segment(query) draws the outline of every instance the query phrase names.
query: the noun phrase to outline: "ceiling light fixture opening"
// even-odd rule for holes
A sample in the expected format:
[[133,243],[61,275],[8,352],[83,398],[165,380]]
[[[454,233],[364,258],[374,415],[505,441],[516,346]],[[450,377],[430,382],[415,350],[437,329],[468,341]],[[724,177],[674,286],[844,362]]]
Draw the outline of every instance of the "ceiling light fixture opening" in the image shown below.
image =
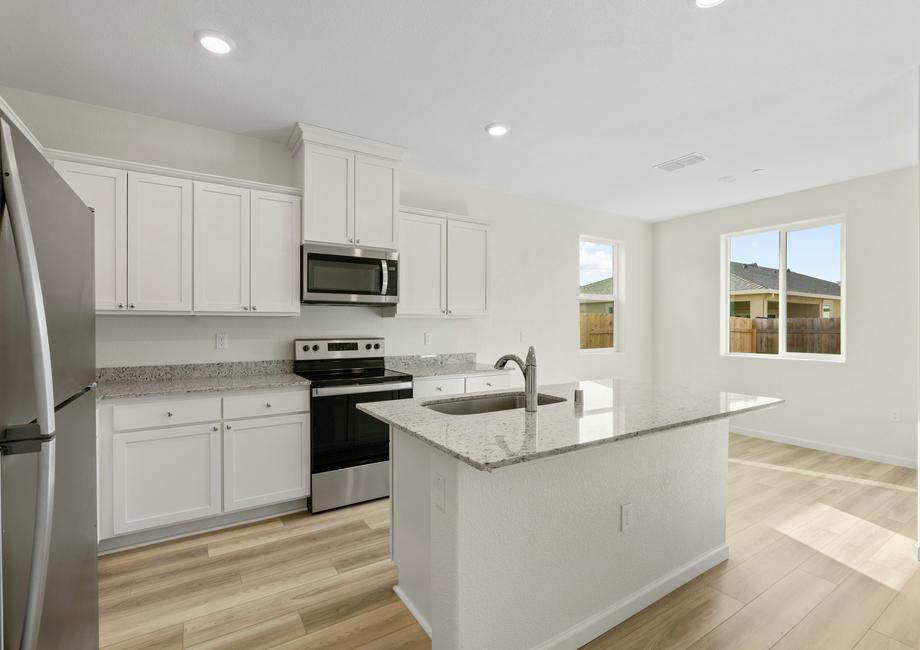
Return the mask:
[[200,30],[195,33],[196,39],[202,47],[213,54],[222,55],[230,53],[235,47],[233,40],[226,36],[217,32],[210,30]]
[[725,1],[723,0],[696,0],[696,6],[703,9],[712,8],[721,4]]
[[496,137],[502,137],[506,135],[510,132],[510,128],[506,124],[500,123],[492,123],[485,127],[486,132],[491,136]]

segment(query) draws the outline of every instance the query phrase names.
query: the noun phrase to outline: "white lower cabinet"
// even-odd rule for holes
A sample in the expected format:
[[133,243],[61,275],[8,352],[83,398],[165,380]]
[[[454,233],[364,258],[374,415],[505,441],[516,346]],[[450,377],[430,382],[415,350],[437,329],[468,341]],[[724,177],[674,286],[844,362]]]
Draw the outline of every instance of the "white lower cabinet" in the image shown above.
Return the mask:
[[219,422],[118,433],[114,434],[113,455],[114,487],[113,498],[113,522],[115,535],[186,521],[221,513],[220,477],[221,473],[220,432]]
[[265,417],[225,422],[223,435],[224,511],[244,509],[308,496],[310,491],[309,414]]
[[183,395],[170,397],[100,400],[97,412],[99,540],[145,531],[143,543],[160,539],[154,529],[163,528],[162,538],[246,520],[239,511],[276,505],[290,509],[310,495],[310,437],[309,392],[301,386],[200,396]]

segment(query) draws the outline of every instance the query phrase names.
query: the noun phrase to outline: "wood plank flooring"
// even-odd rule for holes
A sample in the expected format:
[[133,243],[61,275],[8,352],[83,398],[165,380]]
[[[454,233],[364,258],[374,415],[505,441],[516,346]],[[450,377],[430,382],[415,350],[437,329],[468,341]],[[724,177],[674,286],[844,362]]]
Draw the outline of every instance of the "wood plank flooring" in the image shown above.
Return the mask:
[[[916,532],[916,471],[740,436],[730,438],[728,528],[731,559],[650,606],[585,647],[593,649],[678,648],[920,650],[920,565],[912,555]],[[319,515],[298,514],[111,555],[100,558],[100,622],[102,647],[120,650],[147,648],[161,649],[430,648],[430,641],[392,591],[397,572],[388,558],[388,502],[384,500]]]

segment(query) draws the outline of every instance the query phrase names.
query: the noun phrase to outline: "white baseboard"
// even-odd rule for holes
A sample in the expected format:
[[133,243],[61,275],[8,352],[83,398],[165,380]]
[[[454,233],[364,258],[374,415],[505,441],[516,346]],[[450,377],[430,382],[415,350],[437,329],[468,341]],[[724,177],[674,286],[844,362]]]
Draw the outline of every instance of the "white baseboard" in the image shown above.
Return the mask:
[[420,612],[413,602],[398,585],[393,586],[393,590],[422,628],[430,638],[432,635],[431,625]]
[[725,560],[729,558],[729,547],[723,544],[678,568],[591,617],[584,620],[560,634],[537,646],[538,650],[576,650],[681,586]]
[[879,453],[863,449],[842,446],[809,439],[787,436],[766,431],[731,425],[730,430],[734,433],[817,450],[869,460],[910,468],[917,469],[917,458]]

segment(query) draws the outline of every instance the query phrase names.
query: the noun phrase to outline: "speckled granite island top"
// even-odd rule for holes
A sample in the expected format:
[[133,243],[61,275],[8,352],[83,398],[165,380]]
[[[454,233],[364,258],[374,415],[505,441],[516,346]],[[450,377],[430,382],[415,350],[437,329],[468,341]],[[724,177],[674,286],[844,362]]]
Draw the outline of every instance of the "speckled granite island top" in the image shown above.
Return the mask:
[[152,396],[277,388],[287,386],[304,388],[310,385],[309,381],[292,373],[292,361],[257,361],[253,362],[239,362],[103,368],[97,370],[97,399],[132,398]]
[[[480,470],[490,471],[497,468],[634,437],[682,427],[771,407],[783,403],[783,399],[621,380],[599,380],[540,387],[540,392],[567,398],[565,402],[540,406],[536,414],[528,414],[519,409],[472,415],[446,415],[423,406],[436,401],[455,401],[469,396],[460,396],[446,400],[418,399],[358,404],[359,409]],[[584,406],[576,412],[573,398],[576,387],[584,390]],[[500,390],[489,392],[498,395],[516,391]]]
[[414,378],[428,378],[432,377],[447,378],[480,374],[491,374],[511,372],[512,369],[501,370],[495,369],[492,364],[477,363],[475,353],[455,353],[453,354],[393,356],[386,357],[386,367],[393,370],[412,374]]

